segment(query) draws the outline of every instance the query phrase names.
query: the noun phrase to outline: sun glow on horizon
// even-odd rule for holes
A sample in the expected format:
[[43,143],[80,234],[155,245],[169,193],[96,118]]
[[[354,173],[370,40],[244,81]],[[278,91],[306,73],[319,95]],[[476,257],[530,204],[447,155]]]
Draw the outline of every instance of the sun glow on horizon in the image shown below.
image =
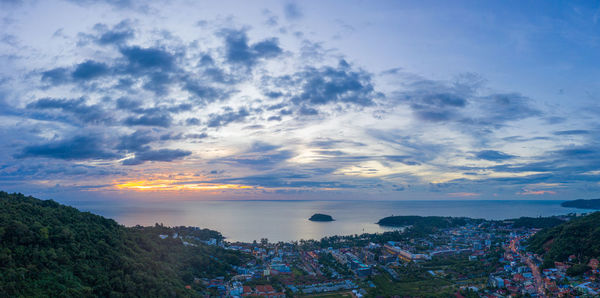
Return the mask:
[[185,182],[174,180],[135,180],[116,184],[113,186],[118,189],[123,189],[141,191],[169,191],[192,190],[206,190],[208,191],[213,190],[236,189],[236,190],[243,189],[256,189],[261,187],[258,187],[235,184],[221,184],[203,183]]

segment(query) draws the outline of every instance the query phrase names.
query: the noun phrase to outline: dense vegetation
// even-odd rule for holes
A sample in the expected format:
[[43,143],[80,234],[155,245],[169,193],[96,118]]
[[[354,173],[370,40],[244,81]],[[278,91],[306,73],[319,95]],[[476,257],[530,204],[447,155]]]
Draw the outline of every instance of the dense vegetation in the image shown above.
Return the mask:
[[309,218],[309,220],[314,221],[321,221],[325,222],[327,221],[331,221],[335,220],[332,217],[332,216],[324,214],[317,213],[313,215]]
[[[182,227],[170,228],[159,225],[152,227],[124,227],[112,220],[57,203],[51,200],[44,201],[22,195],[0,192],[0,292],[7,296],[103,296],[107,297],[140,296],[196,296],[203,291],[200,284],[193,283],[194,278],[221,276],[229,274],[231,264],[239,264],[242,260],[241,255],[213,246],[204,245],[199,241],[211,238],[221,238],[220,234],[213,231]],[[176,232],[192,245],[184,245],[182,239],[172,237]],[[195,289],[184,289],[191,284]],[[160,239],[161,234],[171,236]]]
[[565,220],[559,217],[551,216],[553,217],[539,217],[535,218],[531,217],[521,217],[516,219],[508,220],[514,224],[511,225],[515,228],[549,228],[557,226],[565,222]]
[[412,225],[413,226],[429,226],[437,228],[446,228],[465,225],[471,219],[462,217],[451,217],[429,216],[424,217],[422,216],[389,216],[391,217],[386,217],[378,221],[377,224],[384,226],[399,227]]
[[[485,284],[490,273],[492,273],[499,264],[498,262],[501,252],[499,250],[492,253],[483,260],[470,261],[466,255],[448,256],[439,256],[421,263],[420,264],[410,263],[388,270],[394,270],[398,277],[395,281],[386,271],[380,268],[380,274],[370,278],[377,287],[368,289],[369,295],[373,297],[382,296],[387,296],[391,293],[401,293],[406,297],[453,297],[455,293],[460,292],[460,286],[466,284],[472,284],[481,285]],[[468,295],[474,297],[480,297],[477,295]]]
[[586,264],[590,258],[595,258],[600,257],[600,212],[596,212],[586,216],[575,218],[567,222],[554,227],[545,229],[540,231],[530,238],[528,242],[528,249],[536,253],[544,255],[544,260],[543,267],[552,267],[554,261],[567,261],[570,255],[575,255],[577,263]]
[[600,210],[600,199],[589,199],[591,200],[577,199],[579,200],[568,201],[561,203],[562,208],[563,207],[570,207],[582,209],[591,209]]

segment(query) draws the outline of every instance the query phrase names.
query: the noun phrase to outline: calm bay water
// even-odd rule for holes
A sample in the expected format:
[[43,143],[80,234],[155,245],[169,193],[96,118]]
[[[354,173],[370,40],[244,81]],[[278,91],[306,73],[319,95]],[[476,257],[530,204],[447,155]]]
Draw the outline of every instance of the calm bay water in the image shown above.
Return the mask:
[[[158,222],[170,226],[196,226],[220,231],[229,241],[240,241],[249,242],[267,237],[270,241],[285,241],[305,239],[319,239],[325,236],[382,232],[391,229],[381,227],[375,224],[381,218],[392,215],[449,216],[461,216],[490,219],[504,219],[525,216],[534,217],[586,212],[587,210],[560,207],[560,201],[481,201],[298,201],[185,201],[162,203],[112,203],[68,202],[72,206],[111,218],[126,226],[141,225],[153,225]],[[312,222],[307,220],[313,213],[324,213],[334,216],[335,222]]]

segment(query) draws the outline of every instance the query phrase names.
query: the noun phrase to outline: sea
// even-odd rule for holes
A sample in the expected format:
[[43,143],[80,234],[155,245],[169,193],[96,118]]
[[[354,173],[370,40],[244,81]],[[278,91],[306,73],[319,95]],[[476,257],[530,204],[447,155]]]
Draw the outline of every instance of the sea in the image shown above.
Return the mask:
[[[89,211],[113,219],[126,226],[163,224],[169,226],[194,226],[216,230],[223,234],[227,241],[250,242],[267,238],[270,242],[320,239],[327,236],[385,232],[394,229],[380,226],[375,223],[381,218],[394,215],[445,216],[479,218],[499,220],[525,216],[532,217],[560,215],[571,213],[582,213],[594,211],[559,206],[561,201],[527,200],[500,201],[496,200],[409,201],[293,201],[246,200],[242,201],[179,201],[164,203],[119,202],[115,203],[69,202],[69,204],[83,211]],[[335,220],[331,222],[312,222],[307,219],[315,213],[324,213],[332,216]]]

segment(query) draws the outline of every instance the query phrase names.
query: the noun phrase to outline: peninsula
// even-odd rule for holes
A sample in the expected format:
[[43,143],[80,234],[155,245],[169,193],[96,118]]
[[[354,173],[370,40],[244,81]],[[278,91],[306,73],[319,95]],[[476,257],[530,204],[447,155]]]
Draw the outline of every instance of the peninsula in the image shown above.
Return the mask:
[[591,199],[587,200],[583,199],[577,199],[579,200],[566,201],[562,203],[561,204],[562,207],[568,207],[582,209],[589,209],[600,210],[600,199]]

